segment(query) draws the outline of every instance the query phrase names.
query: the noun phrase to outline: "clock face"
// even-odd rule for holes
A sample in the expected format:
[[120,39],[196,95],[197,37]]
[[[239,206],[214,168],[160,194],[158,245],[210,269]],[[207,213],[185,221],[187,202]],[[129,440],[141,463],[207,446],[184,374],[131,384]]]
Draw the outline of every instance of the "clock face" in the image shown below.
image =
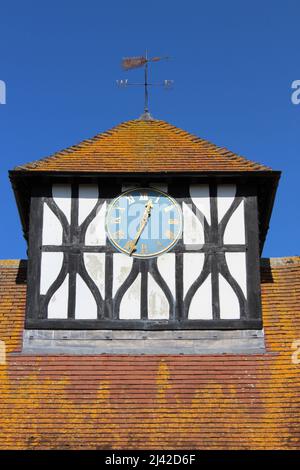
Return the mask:
[[150,188],[136,188],[125,192],[115,199],[112,202],[108,209],[106,217],[106,229],[108,237],[112,244],[120,251],[130,256],[140,258],[149,258],[157,256],[171,249],[176,243],[181,236],[182,228],[182,216],[180,207],[174,199],[164,192]]

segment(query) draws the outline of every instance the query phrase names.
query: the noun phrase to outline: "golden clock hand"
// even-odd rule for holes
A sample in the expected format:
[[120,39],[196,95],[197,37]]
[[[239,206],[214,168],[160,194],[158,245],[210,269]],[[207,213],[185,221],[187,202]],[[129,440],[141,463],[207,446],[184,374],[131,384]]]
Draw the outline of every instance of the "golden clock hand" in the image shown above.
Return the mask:
[[140,225],[135,237],[130,244],[130,248],[129,255],[132,255],[133,251],[137,250],[136,249],[136,245],[144,229],[151,214],[151,210],[153,207],[152,200],[149,200],[145,206],[145,210],[143,216],[141,220]]

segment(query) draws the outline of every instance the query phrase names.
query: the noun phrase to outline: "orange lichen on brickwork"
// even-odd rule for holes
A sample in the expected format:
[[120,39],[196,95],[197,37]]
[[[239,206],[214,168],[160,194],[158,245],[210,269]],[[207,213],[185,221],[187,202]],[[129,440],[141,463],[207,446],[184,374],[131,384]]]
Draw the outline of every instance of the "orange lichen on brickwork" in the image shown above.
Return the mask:
[[161,120],[144,121],[140,120],[132,120],[120,124],[109,131],[104,132],[69,148],[43,159],[19,166],[14,170],[31,172],[38,171],[94,172],[117,173],[173,172],[218,171],[253,171],[270,170],[270,168],[242,157],[224,148],[219,147],[209,142]]
[[[5,285],[0,293],[5,299],[1,306],[1,339],[5,337],[9,352],[6,365],[0,365],[0,449],[101,449],[171,449],[300,449],[300,365],[292,361],[292,343],[300,337],[300,258],[289,258],[285,260],[271,260],[271,264],[264,262],[262,266],[262,293],[263,315],[267,353],[252,355],[153,356],[102,355],[98,356],[25,356],[20,353],[24,313],[25,283],[25,264],[8,266],[0,263],[0,276]],[[17,326],[13,326],[13,318],[16,313]]]
[[24,265],[18,260],[0,260],[0,340],[5,341],[6,347],[6,352],[16,351],[20,350],[22,333],[24,322],[24,314],[26,298],[26,271]]

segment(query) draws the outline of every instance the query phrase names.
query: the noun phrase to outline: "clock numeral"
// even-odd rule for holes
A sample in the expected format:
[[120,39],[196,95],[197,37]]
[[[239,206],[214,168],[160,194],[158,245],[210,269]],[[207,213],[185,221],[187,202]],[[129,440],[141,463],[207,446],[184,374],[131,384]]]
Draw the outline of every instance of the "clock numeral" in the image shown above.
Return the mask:
[[132,195],[128,195],[127,197],[126,195],[126,198],[129,204],[130,205],[135,202],[135,200],[133,196]]
[[174,210],[174,206],[172,205],[170,205],[164,208],[165,213],[166,212],[170,212],[173,208]]
[[169,230],[168,229],[165,233],[166,238],[172,239],[172,241],[175,237],[174,233]]
[[141,194],[139,199],[142,200],[147,201],[148,199],[148,194],[146,192],[142,192],[139,194]]
[[116,206],[115,205],[114,209],[120,211],[125,211],[125,208],[124,207]]
[[142,243],[141,246],[141,253],[143,254],[147,254],[149,252],[148,247],[148,245],[144,243]]
[[160,198],[160,196],[158,196],[154,201],[155,203],[159,203],[158,202]]
[[117,239],[121,239],[124,238],[125,234],[122,230],[118,230],[120,231],[116,231],[113,235],[113,238]]
[[168,225],[177,225],[179,224],[179,220],[177,219],[169,219],[168,223],[170,224]]
[[110,223],[113,224],[119,224],[121,221],[121,217],[114,217],[116,218],[111,218]]

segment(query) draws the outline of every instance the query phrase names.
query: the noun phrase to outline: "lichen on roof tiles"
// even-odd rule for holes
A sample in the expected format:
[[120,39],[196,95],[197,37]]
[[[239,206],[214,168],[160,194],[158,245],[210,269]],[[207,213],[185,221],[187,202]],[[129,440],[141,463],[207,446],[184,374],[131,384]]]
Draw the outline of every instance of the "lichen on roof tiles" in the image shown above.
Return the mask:
[[249,171],[261,171],[272,170],[268,167],[249,160],[234,153],[223,147],[220,147],[187,132],[164,121],[158,120],[145,121],[141,120],[132,120],[120,124],[108,131],[99,134],[92,138],[84,140],[80,143],[42,159],[16,167],[15,171],[47,171],[124,173],[137,172],[172,172]]
[[21,342],[24,320],[26,289],[26,262],[0,261],[0,339],[6,342],[8,354],[7,363],[0,366],[0,389],[1,403],[0,426],[0,449],[171,449],[300,449],[300,365],[292,361],[295,342],[300,340],[300,257],[263,259],[261,271],[262,301],[263,317],[267,350],[265,354],[249,355],[234,354],[191,356],[136,356],[116,355],[86,356],[30,356],[21,354]]

